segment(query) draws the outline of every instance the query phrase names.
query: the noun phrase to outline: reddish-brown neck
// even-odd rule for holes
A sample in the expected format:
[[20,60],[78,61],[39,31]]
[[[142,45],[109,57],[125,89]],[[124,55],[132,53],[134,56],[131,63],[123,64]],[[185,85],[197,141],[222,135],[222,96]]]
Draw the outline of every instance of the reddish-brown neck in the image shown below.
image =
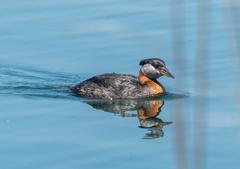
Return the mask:
[[140,70],[138,78],[140,84],[143,85],[148,85],[148,86],[150,89],[152,95],[157,95],[165,92],[164,88],[162,87],[164,86],[160,86],[162,85],[144,75],[144,73]]

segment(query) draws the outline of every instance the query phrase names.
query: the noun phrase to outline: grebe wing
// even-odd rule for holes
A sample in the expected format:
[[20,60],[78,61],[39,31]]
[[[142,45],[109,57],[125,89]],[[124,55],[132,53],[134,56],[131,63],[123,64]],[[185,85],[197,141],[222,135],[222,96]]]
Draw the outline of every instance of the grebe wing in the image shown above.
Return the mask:
[[104,98],[108,99],[117,98],[125,98],[132,95],[138,91],[139,87],[139,85],[137,77],[131,75],[125,74],[107,73],[109,74],[106,74],[98,75],[84,81],[77,85],[72,88],[72,91],[77,94],[83,96],[91,98]]
[[124,74],[108,73],[109,74],[104,74],[96,76],[93,77],[85,81],[86,82],[90,83],[88,82],[94,83],[100,86],[107,88],[111,87],[114,88],[120,88],[125,86],[126,87],[130,85],[136,85],[138,82],[137,77],[133,76],[134,75]]

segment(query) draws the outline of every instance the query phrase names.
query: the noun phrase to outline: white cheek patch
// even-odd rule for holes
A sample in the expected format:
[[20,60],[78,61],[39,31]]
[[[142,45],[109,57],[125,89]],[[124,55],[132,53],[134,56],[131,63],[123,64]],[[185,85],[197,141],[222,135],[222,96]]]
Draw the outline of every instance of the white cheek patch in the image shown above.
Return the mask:
[[150,64],[145,64],[141,69],[141,70],[144,74],[146,76],[152,79],[156,79],[160,77],[161,76],[159,71],[154,67]]

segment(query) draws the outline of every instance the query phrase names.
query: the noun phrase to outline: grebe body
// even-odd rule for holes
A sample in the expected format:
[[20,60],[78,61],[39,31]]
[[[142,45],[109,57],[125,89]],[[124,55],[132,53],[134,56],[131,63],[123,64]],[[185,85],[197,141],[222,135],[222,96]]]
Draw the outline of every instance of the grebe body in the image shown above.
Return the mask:
[[157,96],[165,92],[164,88],[156,79],[164,75],[174,78],[172,74],[168,71],[165,65],[165,62],[160,59],[156,58],[152,58],[150,59],[145,59],[140,62],[141,68],[138,77],[132,75],[126,74],[109,73],[95,76],[80,83],[76,85],[71,87],[71,90],[76,94],[82,97],[100,99],[130,99],[137,98],[150,97]]

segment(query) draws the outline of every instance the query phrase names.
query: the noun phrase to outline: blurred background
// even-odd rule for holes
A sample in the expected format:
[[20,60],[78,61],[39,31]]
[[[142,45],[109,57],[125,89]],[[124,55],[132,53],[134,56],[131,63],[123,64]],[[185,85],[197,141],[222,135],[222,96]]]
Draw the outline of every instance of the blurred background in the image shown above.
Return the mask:
[[[48,169],[87,168],[162,168],[191,169],[220,168],[238,169],[240,165],[239,159],[240,153],[240,113],[239,101],[240,93],[237,86],[240,86],[240,40],[239,30],[240,0],[171,0],[159,1],[133,0],[129,1],[103,0],[67,0],[49,0],[35,1],[25,0],[19,1],[15,0],[7,1],[2,0],[0,8],[0,132],[0,168],[44,168]],[[138,64],[140,60],[149,57],[158,57],[164,60],[175,79],[162,78],[158,80],[165,86],[169,94],[161,98],[164,104],[158,117],[165,121],[169,121],[173,123],[163,127],[160,135],[151,139],[144,139],[149,129],[141,128],[135,112],[135,116],[128,116],[117,113],[107,113],[109,109],[95,109],[81,99],[73,97],[68,91],[68,86],[76,83],[94,75],[109,72],[119,72],[137,75],[139,68]]]

